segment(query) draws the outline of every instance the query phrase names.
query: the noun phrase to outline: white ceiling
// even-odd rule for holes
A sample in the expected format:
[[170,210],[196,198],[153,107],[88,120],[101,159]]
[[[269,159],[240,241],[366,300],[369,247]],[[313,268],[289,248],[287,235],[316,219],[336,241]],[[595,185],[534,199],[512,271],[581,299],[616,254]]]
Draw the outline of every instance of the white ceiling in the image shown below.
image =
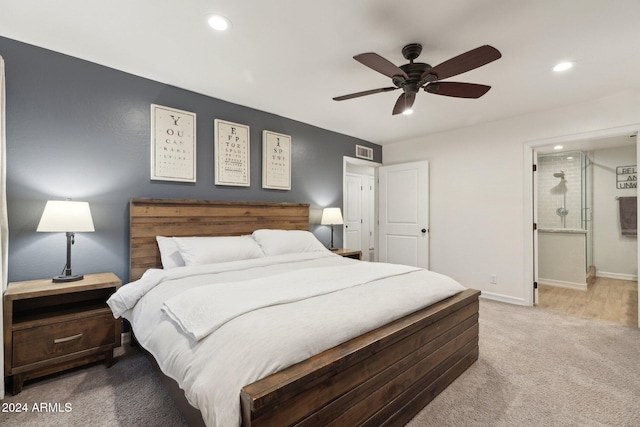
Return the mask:
[[[215,0],[132,0],[88,1],[0,0],[0,35],[53,50],[172,85],[381,144],[508,117],[577,103],[640,87],[640,0],[448,0],[440,2],[420,0]],[[351,59],[356,53],[375,52],[398,65],[408,62],[400,55],[403,45],[414,42],[424,45],[419,61],[433,65],[487,43],[502,51],[502,59],[448,80],[492,85],[492,90],[478,100],[452,98],[419,92],[412,116],[390,115],[399,91],[336,102],[332,97],[391,85],[389,79]],[[217,34],[206,25],[207,14],[221,12],[233,22],[231,32]],[[553,73],[550,68],[561,59],[575,61],[575,68],[564,74]]]

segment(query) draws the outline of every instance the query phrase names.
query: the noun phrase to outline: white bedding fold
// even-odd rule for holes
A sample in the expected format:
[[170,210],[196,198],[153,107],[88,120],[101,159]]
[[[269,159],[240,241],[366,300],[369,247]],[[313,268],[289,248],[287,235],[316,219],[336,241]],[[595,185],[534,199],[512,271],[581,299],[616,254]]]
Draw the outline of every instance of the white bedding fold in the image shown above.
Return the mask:
[[116,319],[133,308],[140,299],[151,290],[165,281],[188,278],[206,274],[218,274],[249,269],[276,264],[284,264],[329,257],[340,257],[328,251],[326,252],[316,252],[297,254],[291,254],[215,264],[179,267],[166,270],[160,269],[148,269],[139,280],[130,283],[120,288],[118,292],[110,297],[107,302]]
[[418,268],[395,264],[377,263],[362,263],[355,265],[322,267],[284,273],[262,278],[231,283],[214,283],[185,291],[165,302],[162,309],[187,334],[195,340],[200,340],[216,330],[231,319],[254,310],[275,305],[294,302],[368,283],[372,281],[405,274],[418,270]]

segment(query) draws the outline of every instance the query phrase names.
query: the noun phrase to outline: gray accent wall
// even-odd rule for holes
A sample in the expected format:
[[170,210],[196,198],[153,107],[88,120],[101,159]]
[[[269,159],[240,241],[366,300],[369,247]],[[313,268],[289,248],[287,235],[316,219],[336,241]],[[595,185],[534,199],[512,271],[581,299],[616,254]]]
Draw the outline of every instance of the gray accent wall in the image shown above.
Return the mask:
[[[330,235],[329,226],[317,226],[321,209],[327,206],[342,206],[342,180],[343,156],[354,156],[356,144],[374,148],[374,161],[382,162],[382,148],[378,145],[269,113],[248,108],[9,39],[0,37],[0,54],[6,62],[7,190],[9,225],[9,281],[15,281],[49,277],[60,274],[66,261],[66,239],[63,233],[36,233],[36,228],[47,200],[70,199],[90,202],[96,232],[78,233],[72,251],[72,266],[74,273],[85,274],[112,271],[124,281],[128,280],[129,200],[134,197],[173,198],[310,203],[312,215],[312,231],[328,246]],[[197,113],[197,183],[150,181],[150,103]],[[249,188],[215,186],[214,181],[213,121],[217,118],[250,126],[251,152],[251,184]],[[263,129],[292,136],[292,189],[288,191],[262,189],[261,157]],[[342,234],[339,226],[334,237],[336,246],[341,246]]]

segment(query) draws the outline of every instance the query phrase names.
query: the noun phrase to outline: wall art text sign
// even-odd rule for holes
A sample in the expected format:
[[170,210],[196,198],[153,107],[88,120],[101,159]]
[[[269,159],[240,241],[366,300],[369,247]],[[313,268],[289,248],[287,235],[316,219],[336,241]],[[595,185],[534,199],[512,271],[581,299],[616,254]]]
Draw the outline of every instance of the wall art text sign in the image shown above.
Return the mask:
[[240,186],[250,187],[250,137],[249,126],[231,122],[216,119],[214,120],[215,184],[217,185]]
[[633,189],[637,188],[637,165],[630,166],[620,166],[616,168],[616,189]]
[[194,113],[163,106],[151,104],[151,179],[156,180],[196,182],[196,114]]

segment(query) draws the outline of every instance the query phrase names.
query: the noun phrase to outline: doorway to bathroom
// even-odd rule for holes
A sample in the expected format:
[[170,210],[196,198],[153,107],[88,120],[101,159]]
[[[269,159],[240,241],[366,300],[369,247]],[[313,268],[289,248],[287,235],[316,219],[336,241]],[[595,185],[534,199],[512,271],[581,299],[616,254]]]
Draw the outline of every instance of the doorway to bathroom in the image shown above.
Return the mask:
[[537,214],[538,244],[538,283],[571,289],[586,290],[589,283],[595,279],[595,269],[593,262],[593,164],[588,154],[582,151],[560,151],[552,153],[538,153],[537,170]]
[[[537,228],[533,233],[532,275],[537,288],[533,293],[534,305],[577,315],[604,319],[624,324],[638,325],[638,294],[637,287],[638,265],[637,219],[633,225],[633,233],[626,229],[620,202],[631,197],[634,213],[638,210],[635,184],[638,154],[636,133],[632,127],[548,140],[544,144],[541,140],[531,145],[536,172],[532,173],[533,218]],[[622,180],[629,180],[634,184],[621,184]]]

